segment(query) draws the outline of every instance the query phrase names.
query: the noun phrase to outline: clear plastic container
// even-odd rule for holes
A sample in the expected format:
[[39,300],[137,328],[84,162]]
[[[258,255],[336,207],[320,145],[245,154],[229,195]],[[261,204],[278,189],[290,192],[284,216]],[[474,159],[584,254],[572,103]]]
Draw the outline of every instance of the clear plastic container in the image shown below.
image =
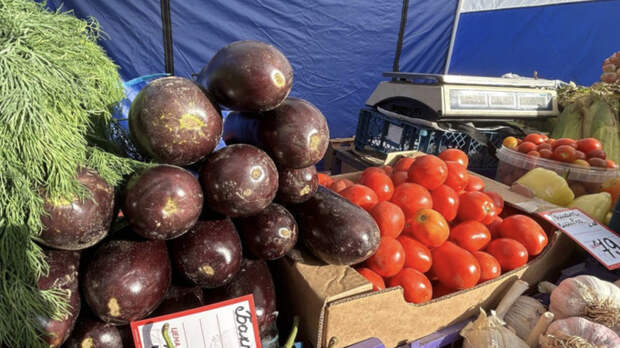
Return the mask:
[[501,182],[507,185],[511,185],[515,181],[532,169],[539,167],[545,168],[554,171],[567,180],[576,197],[585,194],[600,192],[600,188],[601,184],[615,177],[620,176],[620,171],[613,169],[594,167],[585,167],[573,164],[560,162],[553,160],[530,156],[502,146],[495,154],[499,160],[496,176],[496,180]]

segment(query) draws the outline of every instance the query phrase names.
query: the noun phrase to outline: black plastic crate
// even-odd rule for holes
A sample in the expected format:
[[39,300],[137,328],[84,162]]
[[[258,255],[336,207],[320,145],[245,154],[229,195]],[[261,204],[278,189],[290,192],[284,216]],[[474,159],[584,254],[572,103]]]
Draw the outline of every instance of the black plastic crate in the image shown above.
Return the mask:
[[490,149],[484,144],[465,133],[458,131],[450,131],[440,130],[407,121],[405,117],[399,118],[385,115],[371,108],[364,108],[360,111],[355,140],[355,150],[376,156],[384,156],[389,152],[416,150],[430,154],[438,154],[448,148],[457,148],[467,153],[469,160],[469,169],[483,175],[494,176],[498,161],[494,154],[494,150],[501,145],[503,138],[507,135],[500,131],[492,130],[479,130],[495,148]]

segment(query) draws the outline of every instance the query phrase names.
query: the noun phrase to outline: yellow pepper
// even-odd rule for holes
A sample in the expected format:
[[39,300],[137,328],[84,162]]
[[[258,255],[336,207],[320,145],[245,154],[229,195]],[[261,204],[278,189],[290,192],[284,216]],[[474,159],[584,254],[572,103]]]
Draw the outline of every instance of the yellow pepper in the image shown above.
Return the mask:
[[530,171],[516,181],[516,183],[526,187],[537,197],[560,206],[567,206],[574,200],[574,194],[568,185],[566,180],[555,172],[554,171],[539,167]]
[[610,210],[612,201],[611,195],[607,192],[600,192],[602,193],[584,195],[577,198],[568,206],[571,207],[576,207],[580,209],[589,215],[596,220],[601,223],[605,223],[605,218],[607,214]]

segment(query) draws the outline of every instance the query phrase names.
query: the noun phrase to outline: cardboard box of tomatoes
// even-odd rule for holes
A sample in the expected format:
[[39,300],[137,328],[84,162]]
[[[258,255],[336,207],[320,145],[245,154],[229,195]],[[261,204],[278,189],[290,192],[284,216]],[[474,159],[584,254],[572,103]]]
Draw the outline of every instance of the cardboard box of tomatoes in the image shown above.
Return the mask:
[[[446,169],[451,172],[446,179],[435,158],[427,158],[415,165],[425,169],[418,173],[406,170],[422,153],[410,152],[410,159],[394,157],[384,171],[391,169],[392,197],[388,200],[380,190],[381,174],[371,180],[373,169],[321,179],[323,184],[370,212],[378,223],[383,239],[376,254],[363,264],[355,267],[323,264],[308,254],[302,253],[280,261],[278,267],[290,297],[300,299],[293,303],[293,310],[302,317],[302,332],[315,347],[344,347],[370,337],[377,337],[389,347],[425,336],[475,315],[479,307],[494,308],[515,280],[522,279],[532,284],[544,279],[562,267],[571,254],[575,244],[534,213],[555,209],[555,205],[512,192],[508,186],[459,168],[452,168],[459,159],[445,159]],[[476,193],[463,195],[466,191],[479,192],[483,189],[497,194],[505,202],[500,217],[519,215],[525,217],[508,220],[514,225],[504,224],[503,231],[498,231],[490,221],[496,218],[494,212],[484,216],[486,207],[498,205],[496,198],[489,200]],[[516,230],[526,231],[539,229],[545,240],[543,244],[524,241],[518,243],[508,236]],[[418,209],[398,200],[424,200],[426,193],[417,186],[400,184],[410,181],[432,189],[427,190],[435,203],[431,208]],[[406,226],[394,228],[390,220],[392,205],[380,201],[395,203],[406,217]],[[449,201],[455,187],[459,192],[461,210],[451,208]],[[377,192],[376,197],[367,198],[365,189],[353,184],[359,182]],[[478,269],[472,277],[471,255],[476,256]],[[398,251],[405,252],[405,264],[398,264]],[[504,250],[517,250],[508,257],[501,256]],[[518,226],[520,218],[525,222],[525,226]],[[487,231],[478,236],[480,229]],[[391,232],[397,235],[386,238]],[[414,226],[420,223],[429,225]]]

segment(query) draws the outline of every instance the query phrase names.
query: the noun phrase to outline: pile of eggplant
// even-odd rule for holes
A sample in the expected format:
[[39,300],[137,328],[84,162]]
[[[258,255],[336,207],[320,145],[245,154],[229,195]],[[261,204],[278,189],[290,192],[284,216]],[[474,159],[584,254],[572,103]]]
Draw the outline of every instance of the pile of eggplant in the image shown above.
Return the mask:
[[[292,67],[286,57],[271,45],[254,41],[239,41],[226,46],[216,53],[194,81],[180,77],[166,77],[153,81],[138,94],[131,106],[129,120],[132,139],[142,154],[156,164],[134,175],[120,188],[109,187],[94,171],[80,170],[78,179],[90,193],[85,200],[47,201],[40,242],[45,246],[51,272],[38,282],[41,289],[56,287],[70,293],[71,315],[63,320],[41,319],[44,336],[51,347],[133,347],[127,325],[130,321],[166,314],[253,293],[262,339],[273,338],[277,314],[274,283],[267,262],[285,256],[300,240],[317,257],[327,263],[352,264],[361,262],[373,254],[379,244],[379,231],[370,214],[336,194],[319,186],[315,167],[327,150],[329,135],[326,119],[314,105],[302,99],[288,97],[293,81]],[[221,114],[221,107],[232,110],[224,123]],[[227,146],[214,152],[222,135]]]

